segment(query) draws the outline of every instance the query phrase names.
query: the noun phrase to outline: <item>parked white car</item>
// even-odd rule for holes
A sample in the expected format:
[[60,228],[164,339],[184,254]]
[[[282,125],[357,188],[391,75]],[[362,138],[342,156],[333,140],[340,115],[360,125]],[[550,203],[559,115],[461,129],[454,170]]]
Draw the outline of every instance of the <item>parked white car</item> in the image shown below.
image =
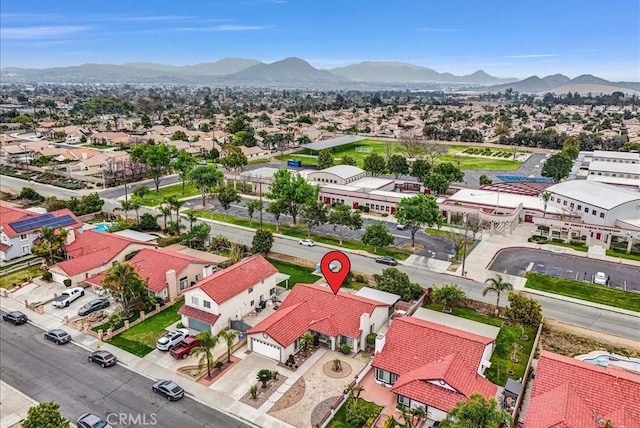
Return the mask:
[[600,285],[607,285],[607,275],[603,272],[597,272],[594,277],[593,283]]
[[309,239],[299,240],[299,244],[304,246],[313,247],[315,244],[313,240]]
[[156,341],[156,345],[157,349],[163,351],[168,351],[181,342],[187,337],[189,336],[189,330],[184,328],[168,332]]
[[62,292],[60,296],[56,297],[52,302],[52,306],[59,308],[68,307],[70,303],[74,301],[79,298],[85,294],[83,287],[74,287],[66,290]]

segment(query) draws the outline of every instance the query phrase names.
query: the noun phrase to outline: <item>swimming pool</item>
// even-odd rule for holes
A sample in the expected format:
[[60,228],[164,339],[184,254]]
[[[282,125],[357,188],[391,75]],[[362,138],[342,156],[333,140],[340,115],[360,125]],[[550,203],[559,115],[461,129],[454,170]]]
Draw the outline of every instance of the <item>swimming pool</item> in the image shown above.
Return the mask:
[[635,372],[640,373],[640,360],[603,352],[591,352],[590,354],[578,356],[576,358],[588,363],[604,367],[612,366]]
[[98,223],[92,230],[99,232],[108,232],[108,229],[111,227],[112,223]]

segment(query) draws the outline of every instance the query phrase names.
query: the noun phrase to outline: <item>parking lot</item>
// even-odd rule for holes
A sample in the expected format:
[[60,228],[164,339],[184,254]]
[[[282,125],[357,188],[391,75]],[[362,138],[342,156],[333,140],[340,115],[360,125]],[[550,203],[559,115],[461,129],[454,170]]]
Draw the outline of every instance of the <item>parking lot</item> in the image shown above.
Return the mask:
[[594,275],[598,272],[602,272],[611,277],[609,286],[629,290],[640,291],[640,269],[635,266],[619,263],[588,258],[586,252],[584,257],[558,253],[552,251],[527,248],[507,248],[498,252],[488,269],[497,272],[520,276],[524,276],[525,272],[529,271],[581,281],[592,282]]

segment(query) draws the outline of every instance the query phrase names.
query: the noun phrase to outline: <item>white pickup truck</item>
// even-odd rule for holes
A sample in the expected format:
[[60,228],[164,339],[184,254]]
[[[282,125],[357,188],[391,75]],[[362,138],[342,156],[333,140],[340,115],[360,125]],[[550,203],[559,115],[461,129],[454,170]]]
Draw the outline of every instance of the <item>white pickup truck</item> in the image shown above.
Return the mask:
[[83,287],[74,287],[66,290],[62,292],[60,296],[56,297],[52,302],[52,305],[59,308],[68,307],[70,303],[74,301],[85,294]]

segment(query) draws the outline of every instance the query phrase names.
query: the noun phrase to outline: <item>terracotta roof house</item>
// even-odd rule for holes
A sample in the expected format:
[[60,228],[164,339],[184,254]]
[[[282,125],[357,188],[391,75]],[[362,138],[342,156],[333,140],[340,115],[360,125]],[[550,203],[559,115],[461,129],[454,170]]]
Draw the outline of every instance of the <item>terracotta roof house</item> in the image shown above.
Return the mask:
[[108,233],[89,230],[71,237],[72,242],[66,246],[67,260],[58,263],[50,268],[54,282],[63,283],[65,279],[70,279],[73,284],[77,284],[108,269],[116,262],[124,261],[126,255],[144,248],[153,248],[155,244],[151,244]]
[[19,208],[8,203],[0,200],[0,260],[6,261],[31,254],[31,250],[37,239],[41,236],[40,232],[43,227],[51,227],[55,229],[61,227],[67,230],[82,232],[83,222],[79,219],[68,209],[63,209],[47,213],[39,213]]
[[603,367],[543,350],[538,361],[530,401],[525,415],[524,428],[604,428],[609,421],[612,428],[623,428],[640,427],[640,374],[613,367]]
[[255,255],[222,270],[216,272],[200,281],[185,292],[185,303],[178,312],[182,315],[182,324],[198,331],[210,329],[214,335],[223,329],[229,327],[232,321],[241,321],[243,317],[252,312],[259,306],[264,307],[275,293],[279,274],[276,268],[260,255]]
[[366,336],[376,331],[386,324],[392,310],[392,304],[358,296],[345,292],[334,294],[328,286],[310,284],[297,284],[285,299],[275,313],[253,327],[247,332],[249,349],[253,351],[285,363],[289,356],[300,349],[299,337],[310,331],[316,338],[318,343],[322,343],[335,350],[342,345],[348,345],[354,353],[366,348]]
[[[167,251],[150,248],[143,248],[129,261],[142,278],[147,281],[149,293],[165,300],[180,296],[189,288],[195,285],[198,281],[211,275],[215,267],[210,261],[173,251]],[[100,288],[104,277],[104,273],[86,279],[87,284]]]
[[439,421],[445,418],[448,413],[458,402],[465,401],[476,391],[489,399],[495,397],[498,388],[483,376],[484,369],[489,366],[489,360],[494,348],[494,339],[485,337],[439,324],[411,317],[401,317],[394,320],[385,336],[377,336],[375,354],[372,364],[375,382],[389,388],[397,397],[397,403],[412,408],[420,406],[426,409],[429,419]]

